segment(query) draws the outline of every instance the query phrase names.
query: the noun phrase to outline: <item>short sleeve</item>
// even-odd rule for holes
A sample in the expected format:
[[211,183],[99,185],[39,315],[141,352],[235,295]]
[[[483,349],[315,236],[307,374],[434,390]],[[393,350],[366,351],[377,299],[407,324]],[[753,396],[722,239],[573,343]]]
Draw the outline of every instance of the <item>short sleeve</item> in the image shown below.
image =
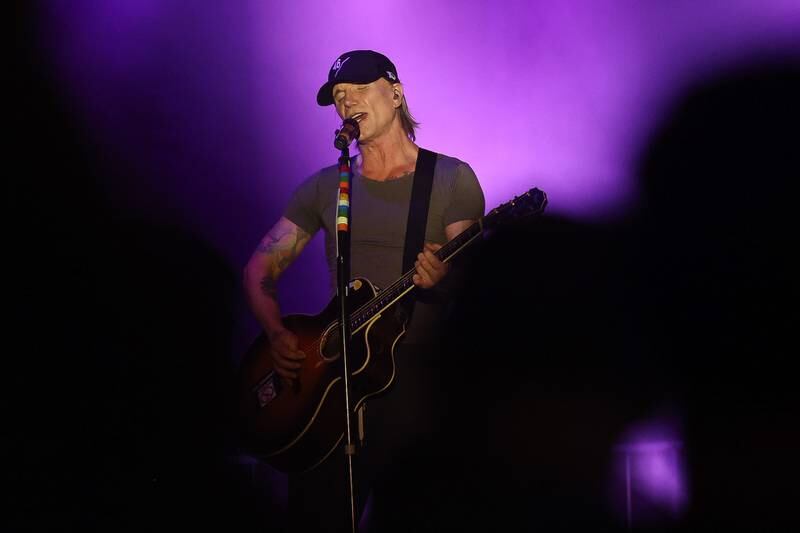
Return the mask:
[[467,163],[460,162],[456,168],[455,177],[453,185],[451,199],[444,211],[443,222],[445,226],[463,220],[476,220],[484,215],[485,199],[481,186],[473,170]]
[[318,196],[318,191],[319,175],[315,174],[303,181],[294,191],[282,215],[312,236],[321,228],[320,211],[320,204]]

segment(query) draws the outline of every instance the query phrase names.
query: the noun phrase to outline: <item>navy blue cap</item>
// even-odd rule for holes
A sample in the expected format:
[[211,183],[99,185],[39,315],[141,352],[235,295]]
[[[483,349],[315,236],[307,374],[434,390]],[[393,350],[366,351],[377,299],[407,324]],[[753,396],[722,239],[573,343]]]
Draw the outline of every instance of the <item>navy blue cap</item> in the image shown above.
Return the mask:
[[384,55],[371,50],[354,50],[340,55],[333,64],[328,75],[328,80],[319,90],[317,96],[317,103],[321,106],[333,105],[332,88],[339,83],[348,83],[365,84],[373,82],[380,78],[384,78],[391,83],[399,82],[396,69],[393,63]]

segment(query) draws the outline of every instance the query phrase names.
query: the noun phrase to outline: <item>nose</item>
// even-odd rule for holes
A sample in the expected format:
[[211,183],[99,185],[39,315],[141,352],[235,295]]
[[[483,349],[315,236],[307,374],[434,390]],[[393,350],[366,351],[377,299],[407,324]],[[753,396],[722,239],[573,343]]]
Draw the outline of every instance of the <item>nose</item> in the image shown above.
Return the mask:
[[353,106],[357,104],[356,92],[353,88],[349,88],[345,91],[345,95],[343,101],[344,105],[348,108]]

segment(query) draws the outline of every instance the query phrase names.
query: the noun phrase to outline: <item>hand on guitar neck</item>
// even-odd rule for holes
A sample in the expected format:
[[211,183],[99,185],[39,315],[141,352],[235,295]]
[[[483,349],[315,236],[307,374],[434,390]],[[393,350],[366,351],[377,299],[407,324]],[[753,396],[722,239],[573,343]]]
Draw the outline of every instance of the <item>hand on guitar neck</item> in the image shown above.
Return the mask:
[[417,255],[417,260],[414,264],[416,271],[412,279],[415,285],[421,288],[429,289],[436,285],[449,271],[450,265],[441,261],[434,254],[443,246],[433,243],[425,243],[423,251]]

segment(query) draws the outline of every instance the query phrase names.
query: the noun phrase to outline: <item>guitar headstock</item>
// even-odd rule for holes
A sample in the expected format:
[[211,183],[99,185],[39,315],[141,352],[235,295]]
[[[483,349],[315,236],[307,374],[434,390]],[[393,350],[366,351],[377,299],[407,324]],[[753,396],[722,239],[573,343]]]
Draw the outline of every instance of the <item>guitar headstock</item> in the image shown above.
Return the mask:
[[543,213],[547,204],[547,197],[545,193],[537,188],[532,188],[525,193],[515,197],[511,200],[498,206],[489,212],[484,218],[484,226],[491,226],[504,223],[513,220],[519,220],[539,215]]

